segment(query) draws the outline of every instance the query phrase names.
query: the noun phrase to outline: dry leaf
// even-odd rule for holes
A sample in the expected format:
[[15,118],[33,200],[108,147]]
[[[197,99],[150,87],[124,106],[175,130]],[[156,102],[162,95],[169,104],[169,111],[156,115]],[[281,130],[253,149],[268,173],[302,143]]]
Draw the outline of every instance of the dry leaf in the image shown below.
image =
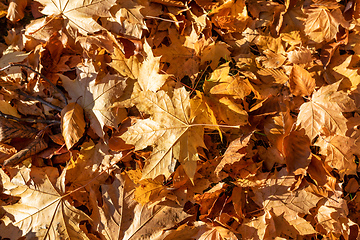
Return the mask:
[[313,41],[318,42],[329,41],[335,38],[339,30],[340,25],[345,28],[349,28],[349,23],[345,20],[340,9],[338,8],[334,10],[329,10],[324,7],[320,7],[312,8],[306,10],[305,13],[308,15],[305,23],[305,27],[304,31]]
[[315,207],[317,203],[321,198],[309,192],[307,192],[303,189],[292,192],[288,190],[295,181],[294,175],[287,173],[286,169],[282,169],[281,171],[276,173],[273,177],[267,180],[265,185],[260,187],[254,191],[255,195],[254,199],[257,204],[264,207],[264,210],[268,211],[272,210],[277,217],[282,217],[302,235],[315,234],[316,232],[311,224],[303,218],[298,215],[298,213],[302,213],[307,214],[311,208]]
[[81,107],[85,110],[85,112],[90,119],[90,125],[99,137],[104,137],[103,127],[106,126],[117,128],[119,123],[125,118],[125,110],[121,110],[116,113],[114,109],[109,109],[113,104],[121,95],[126,86],[124,78],[116,75],[107,75],[100,81],[102,82],[96,84],[96,76],[94,67],[92,63],[87,63],[86,65],[78,68],[79,77],[74,81],[63,75],[60,76],[66,89],[71,97],[73,102],[78,102]]
[[32,141],[32,142],[23,149],[19,151],[15,154],[11,156],[11,157],[4,161],[3,166],[14,166],[18,164],[31,156],[36,154],[42,151],[48,147],[48,145],[42,137],[38,136]]
[[297,121],[297,125],[304,128],[307,136],[309,137],[311,142],[319,133],[323,132],[323,127],[331,134],[345,135],[347,130],[346,121],[347,121],[341,112],[350,112],[355,110],[355,102],[344,92],[338,90],[340,81],[330,85],[321,87],[320,89],[314,92],[310,101],[301,105]]
[[96,17],[110,17],[111,15],[109,11],[110,8],[115,5],[116,1],[114,0],[95,0],[85,1],[67,0],[65,3],[60,0],[55,1],[45,0],[38,0],[44,7],[41,12],[45,15],[50,15],[54,18],[58,16],[63,17],[66,27],[70,27],[76,30],[80,33],[84,35],[90,34],[104,29],[93,19]]
[[310,96],[314,90],[315,88],[315,79],[313,79],[308,71],[301,67],[297,65],[294,65],[291,72],[290,77],[290,88],[292,93],[296,96]]
[[287,167],[288,172],[296,175],[300,174],[304,175],[306,174],[306,170],[311,160],[311,155],[310,142],[309,138],[305,134],[304,128],[300,130],[295,130],[290,132],[288,136],[285,137],[283,143],[285,159]]
[[135,145],[135,150],[141,150],[148,146],[154,146],[153,153],[147,160],[147,164],[143,170],[143,175],[142,179],[149,178],[154,178],[162,173],[167,179],[174,170],[176,161],[179,161],[183,166],[187,175],[192,179],[196,170],[198,156],[197,151],[197,147],[205,147],[203,140],[203,126],[192,125],[196,116],[190,116],[190,102],[189,95],[184,88],[179,88],[175,90],[172,100],[163,90],[155,93],[149,91],[140,93],[136,105],[139,110],[152,116],[152,118],[140,120],[125,133],[121,137],[129,144]]
[[79,227],[80,221],[92,221],[86,214],[72,206],[55,188],[45,173],[41,169],[31,169],[22,168],[11,180],[0,168],[0,175],[3,182],[4,193],[21,198],[18,202],[12,205],[2,206],[2,210],[5,211],[5,215],[0,219],[5,223],[0,225],[1,236],[5,238],[16,239],[22,236],[29,238],[58,239],[68,238],[77,239],[89,239],[83,231]]
[[61,122],[62,130],[62,134],[64,138],[67,148],[70,149],[76,144],[83,135],[85,131],[85,127],[86,123],[85,122],[83,110],[81,106],[79,104],[75,103],[69,103],[61,112],[61,116],[62,124]]

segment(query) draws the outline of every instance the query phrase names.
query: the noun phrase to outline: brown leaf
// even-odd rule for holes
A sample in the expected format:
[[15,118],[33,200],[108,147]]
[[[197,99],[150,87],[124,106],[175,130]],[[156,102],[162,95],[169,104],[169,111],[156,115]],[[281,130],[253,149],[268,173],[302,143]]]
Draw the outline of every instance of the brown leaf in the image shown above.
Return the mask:
[[32,138],[36,135],[37,131],[35,128],[29,127],[25,125],[18,122],[12,120],[8,120],[4,118],[0,117],[0,141],[3,142],[10,139],[17,138]]
[[306,170],[311,160],[311,155],[310,142],[309,138],[305,134],[305,129],[300,129],[302,130],[297,130],[291,131],[289,135],[284,138],[284,149],[285,159],[287,167],[288,172],[296,175],[300,174],[304,175],[306,174]]
[[297,65],[294,65],[291,72],[289,80],[290,80],[290,89],[292,93],[296,96],[310,96],[314,90],[316,85],[315,84],[315,79],[313,79],[308,71],[301,67]]
[[358,155],[360,154],[359,147],[355,142],[355,139],[344,136],[339,135],[329,136],[320,135],[317,142],[314,144],[320,147],[320,154],[326,156],[325,163],[331,167],[337,169],[342,177],[346,174],[356,174],[357,167],[355,161],[355,154]]
[[218,43],[213,43],[206,47],[203,51],[203,53],[201,59],[201,64],[203,64],[206,62],[211,62],[210,65],[210,66],[214,71],[218,65],[220,58],[229,59],[230,59],[230,52],[228,49],[230,46],[223,42],[216,42]]
[[308,16],[305,23],[305,27],[304,32],[314,41],[319,43],[325,41],[329,41],[336,38],[336,35],[339,30],[340,25],[345,28],[349,28],[349,23],[345,20],[340,9],[338,8],[333,10],[329,10],[323,7],[317,7],[315,8],[311,8],[306,10],[305,12]]
[[104,137],[103,127],[106,126],[112,127],[116,129],[121,121],[125,119],[126,113],[125,109],[120,109],[116,112],[115,110],[110,108],[113,104],[121,95],[126,86],[125,79],[117,75],[107,75],[102,79],[100,83],[96,83],[96,71],[92,62],[88,62],[82,66],[77,68],[78,78],[73,80],[64,75],[60,76],[64,87],[67,91],[72,99],[72,102],[78,102],[80,106],[84,109],[85,113],[90,119],[90,125],[99,137]]
[[319,133],[323,132],[323,127],[331,134],[345,135],[347,130],[346,121],[347,121],[341,112],[350,112],[356,109],[355,102],[344,92],[338,90],[340,81],[330,85],[321,87],[320,89],[314,92],[310,101],[301,105],[297,121],[297,125],[304,128],[307,136],[309,137],[311,142]]
[[0,225],[1,236],[13,239],[17,239],[22,236],[26,236],[27,238],[62,239],[60,237],[78,239],[89,239],[83,231],[79,227],[80,221],[92,221],[87,215],[70,204],[55,188],[43,170],[32,167],[31,169],[25,168],[20,169],[15,176],[11,179],[0,168],[0,175],[3,182],[4,189],[4,193],[21,198],[18,203],[2,206],[2,210],[5,211],[5,215],[0,219],[5,223]]
[[83,135],[85,131],[85,127],[86,123],[85,124],[84,114],[83,110],[81,106],[75,102],[71,103],[69,103],[61,112],[61,120],[62,134],[64,138],[67,148],[70,149],[76,144]]
[[236,162],[240,161],[242,157],[244,157],[247,153],[245,149],[249,143],[250,140],[252,136],[253,132],[251,132],[251,133],[247,135],[232,141],[224,154],[223,158],[217,167],[216,166],[215,172],[218,176],[220,172],[224,167],[224,166],[228,164],[231,165]]
[[24,11],[27,5],[27,0],[11,0],[9,4],[9,5],[6,17],[12,22],[14,23],[20,20],[25,16]]
[[31,156],[36,154],[40,152],[48,147],[48,145],[45,140],[41,137],[38,136],[27,146],[23,149],[19,151],[15,154],[13,155],[5,161],[4,162],[3,166],[10,166],[8,167],[14,166],[18,164]]
[[335,177],[331,174],[329,170],[325,165],[323,161],[320,157],[317,156],[312,154],[311,162],[308,167],[307,172],[317,185],[323,187],[327,190],[332,192],[335,191],[336,181],[337,181]]
[[316,232],[311,224],[297,214],[299,213],[310,214],[309,210],[314,207],[321,198],[311,193],[304,190],[304,189],[293,192],[289,191],[289,189],[295,181],[295,176],[287,173],[286,169],[282,169],[280,172],[276,172],[272,177],[267,180],[265,184],[254,191],[255,195],[254,200],[259,206],[263,206],[265,211],[269,211],[272,210],[277,217],[281,216],[291,225],[297,230],[300,235],[314,234]]

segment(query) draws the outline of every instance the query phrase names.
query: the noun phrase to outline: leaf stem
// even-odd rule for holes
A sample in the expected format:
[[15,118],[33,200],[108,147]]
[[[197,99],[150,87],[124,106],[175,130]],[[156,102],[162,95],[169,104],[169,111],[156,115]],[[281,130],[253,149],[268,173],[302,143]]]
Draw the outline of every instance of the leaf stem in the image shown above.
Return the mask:
[[191,124],[191,126],[204,126],[215,127],[230,128],[236,128],[240,129],[240,125],[233,126],[229,125],[222,125],[206,124]]

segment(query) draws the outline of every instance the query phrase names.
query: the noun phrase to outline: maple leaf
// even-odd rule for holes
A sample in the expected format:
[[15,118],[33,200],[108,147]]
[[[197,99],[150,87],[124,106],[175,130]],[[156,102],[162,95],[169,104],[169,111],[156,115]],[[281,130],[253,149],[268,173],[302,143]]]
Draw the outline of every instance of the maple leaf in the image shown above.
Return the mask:
[[325,162],[331,167],[337,169],[341,177],[344,177],[345,174],[356,174],[357,168],[355,161],[355,155],[360,155],[359,147],[356,143],[355,139],[345,136],[338,135],[332,136],[326,136],[320,135],[318,139],[315,144],[315,145],[320,147],[320,154],[326,156]]
[[224,58],[225,60],[229,61],[230,57],[230,52],[228,49],[230,46],[223,42],[216,42],[218,43],[213,42],[202,51],[201,62],[202,65],[206,62],[210,62],[210,67],[215,70],[218,65],[220,58]]
[[[351,239],[349,237],[352,231],[350,227],[356,225],[348,218],[349,210],[346,201],[342,197],[343,192],[341,188],[338,183],[335,190],[331,194],[326,200],[320,207],[315,217],[319,225],[323,228],[318,229],[326,236],[332,236],[340,238],[341,235],[346,239]],[[356,228],[354,230],[358,231]]]
[[[85,233],[80,229],[79,225],[81,221],[92,221],[86,214],[72,206],[55,188],[43,170],[32,167],[31,169],[22,168],[11,180],[0,168],[0,175],[3,183],[4,193],[21,198],[18,203],[10,205],[2,206],[3,211],[5,211],[5,215],[0,219],[5,223],[0,225],[0,236],[11,239],[18,238],[22,236],[29,238],[56,239],[63,239],[67,238],[74,239],[88,239]],[[15,230],[13,226],[19,228]]]
[[117,3],[116,7],[112,8],[111,11],[113,16],[109,17],[104,25],[104,27],[113,32],[119,33],[123,35],[133,37],[139,39],[141,38],[143,31],[147,29],[147,28],[144,22],[144,18],[140,11],[143,7],[135,1],[131,0],[123,1]]
[[230,67],[226,66],[228,67],[223,68],[223,72],[221,77],[217,79],[210,79],[207,81],[211,81],[216,82],[218,84],[211,88],[210,93],[213,94],[231,95],[232,96],[236,99],[237,98],[243,99],[244,98],[251,93],[251,86],[248,80],[242,78],[238,75],[232,76],[226,75],[226,71],[229,75]]
[[151,118],[140,120],[126,132],[121,136],[127,143],[135,145],[135,150],[141,150],[148,146],[154,146],[153,152],[147,160],[147,164],[143,170],[143,179],[148,178],[154,178],[163,173],[167,178],[174,170],[177,159],[184,167],[185,171],[190,178],[194,176],[198,159],[197,147],[205,147],[203,140],[203,126],[192,125],[196,116],[190,116],[190,102],[189,95],[183,87],[174,90],[172,100],[163,90],[156,93],[149,91],[141,92],[135,104],[140,111],[151,115]]
[[286,169],[283,169],[276,173],[272,178],[268,179],[264,185],[254,190],[255,195],[254,200],[259,206],[263,206],[264,210],[268,211],[272,210],[277,217],[282,217],[299,232],[300,235],[312,234],[316,233],[312,225],[303,218],[298,215],[299,213],[310,214],[309,210],[314,207],[321,198],[303,189],[292,192],[288,190],[295,181],[295,176],[287,173]]
[[139,70],[138,78],[138,82],[143,91],[151,91],[155,92],[161,88],[165,82],[166,80],[170,75],[166,74],[159,74],[160,67],[160,57],[154,57],[152,50],[148,44],[149,43],[145,42],[144,47],[144,51],[146,52],[147,56],[145,60],[143,61]]
[[[80,151],[71,158],[69,163],[62,173],[64,177],[64,186],[66,186],[66,190],[69,191],[75,190],[80,187],[86,185],[83,189],[72,194],[71,197],[77,201],[85,205],[89,204],[89,196],[88,192],[92,188],[94,188],[105,181],[108,176],[107,174],[99,174],[106,169],[111,169],[110,166],[121,159],[123,153],[111,154],[108,145],[104,144],[103,142],[99,142],[95,145],[92,141],[83,143],[80,150]],[[92,183],[88,183],[90,179]],[[81,174],[77,173],[81,172]]]
[[118,124],[124,119],[126,113],[124,109],[120,109],[117,114],[110,109],[109,109],[122,93],[126,86],[125,79],[117,75],[107,75],[102,79],[100,83],[96,83],[96,77],[97,75],[93,64],[90,62],[85,65],[77,68],[78,75],[79,77],[74,81],[64,75],[60,75],[64,87],[71,97],[73,102],[78,101],[79,105],[83,108],[90,119],[90,125],[98,136],[102,137],[104,136],[103,127],[106,126],[117,128]]
[[321,87],[320,89],[314,92],[310,101],[302,104],[300,110],[297,121],[297,125],[304,128],[307,136],[309,137],[311,142],[319,133],[323,132],[323,127],[331,134],[345,135],[347,130],[346,119],[341,112],[350,112],[356,110],[355,102],[344,92],[338,90],[341,81],[339,81],[330,85]]
[[331,11],[326,8],[327,7],[321,7],[311,8],[306,10],[305,13],[308,15],[305,22],[305,27],[304,31],[313,41],[318,42],[329,41],[336,38],[336,34],[338,33],[340,24],[345,28],[349,28],[349,23],[345,20],[340,9],[338,8]]
[[243,150],[247,147],[252,136],[252,132],[250,134],[234,140],[235,141],[232,141],[224,154],[223,158],[217,167],[216,166],[215,173],[218,175],[221,170],[228,164],[231,165],[241,160],[247,153],[247,152]]
[[360,76],[358,72],[357,63],[358,60],[351,55],[340,55],[340,54],[336,52],[333,57],[333,59],[330,63],[328,68],[329,73],[335,77],[337,79],[344,79],[343,82],[346,87],[348,87],[353,90],[357,88],[360,83]]
[[261,216],[249,220],[245,220],[245,222],[237,229],[241,234],[243,238],[248,239],[258,239],[258,240],[272,237],[276,234],[275,231],[275,223],[273,217],[269,211],[265,211]]
[[[87,1],[67,0],[66,1],[60,0],[36,0],[41,3],[44,7],[41,12],[45,15],[52,15],[54,18],[58,16],[64,18],[66,26],[68,26],[77,30],[82,34],[85,35],[93,33],[97,31],[104,30],[104,28],[99,25],[94,18],[97,16],[100,17],[110,17],[111,15],[109,9],[116,4],[116,0],[91,0]],[[77,36],[74,33],[73,36]]]
[[97,209],[97,213],[93,214],[92,217],[101,219],[96,219],[97,229],[100,230],[106,239],[124,239],[128,240],[143,239],[154,239],[161,232],[163,228],[170,228],[191,215],[184,212],[182,207],[170,201],[164,201],[155,205],[151,205],[147,202],[144,206],[136,202],[135,197],[135,188],[137,184],[132,181],[136,178],[139,171],[132,171],[121,173],[120,170],[115,170],[114,181],[111,185],[102,184],[102,193],[103,205],[99,206],[94,200],[97,198],[92,199]]
[[189,45],[184,37],[179,35],[178,31],[174,28],[170,28],[168,29],[171,46],[162,45],[158,48],[153,50],[156,56],[161,56],[161,61],[170,63],[169,67],[166,71],[167,73],[172,74],[181,79],[186,75],[191,76],[199,72],[199,64],[200,60],[197,53],[194,48],[193,44]]

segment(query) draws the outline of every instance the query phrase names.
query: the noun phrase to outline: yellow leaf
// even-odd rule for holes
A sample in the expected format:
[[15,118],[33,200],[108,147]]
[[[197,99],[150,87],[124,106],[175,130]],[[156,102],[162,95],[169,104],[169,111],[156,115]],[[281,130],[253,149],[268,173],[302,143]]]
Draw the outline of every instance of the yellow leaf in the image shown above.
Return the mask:
[[64,23],[68,26],[76,30],[80,33],[84,35],[90,34],[105,29],[96,22],[95,17],[110,17],[111,15],[109,9],[116,4],[116,0],[95,0],[83,1],[71,0],[63,1],[59,0],[55,1],[49,0],[38,0],[44,7],[41,12],[45,15],[60,16],[65,19]]
[[184,88],[179,88],[174,90],[172,99],[163,91],[159,91],[155,93],[148,91],[140,93],[136,103],[137,108],[141,111],[152,116],[151,118],[140,120],[126,132],[121,136],[127,143],[135,145],[135,150],[141,150],[148,146],[154,146],[153,152],[147,160],[147,163],[143,170],[143,174],[142,179],[153,178],[162,174],[167,178],[174,170],[177,159],[183,166],[186,173],[190,178],[194,177],[198,160],[197,147],[205,147],[203,140],[203,126],[193,125],[194,119],[190,119],[190,102],[189,95]]
[[[85,233],[80,229],[79,225],[81,221],[92,221],[86,214],[72,206],[68,201],[63,198],[63,195],[56,190],[49,178],[43,168],[40,169],[33,167],[31,169],[23,168],[11,179],[0,168],[0,173],[3,183],[4,189],[4,193],[21,199],[16,203],[1,207],[5,211],[5,215],[0,219],[6,224],[0,224],[0,228],[1,236],[12,239],[17,239],[22,236],[40,239],[88,239]],[[58,171],[54,168],[55,171],[51,172],[55,174]]]

